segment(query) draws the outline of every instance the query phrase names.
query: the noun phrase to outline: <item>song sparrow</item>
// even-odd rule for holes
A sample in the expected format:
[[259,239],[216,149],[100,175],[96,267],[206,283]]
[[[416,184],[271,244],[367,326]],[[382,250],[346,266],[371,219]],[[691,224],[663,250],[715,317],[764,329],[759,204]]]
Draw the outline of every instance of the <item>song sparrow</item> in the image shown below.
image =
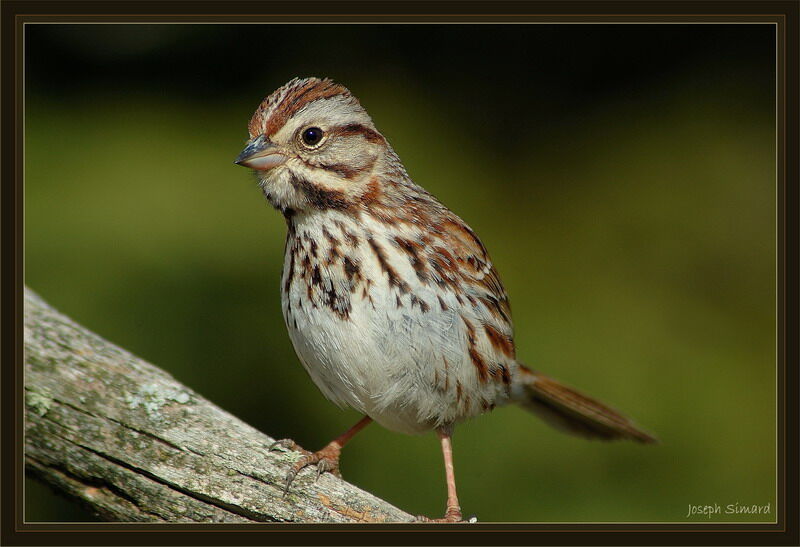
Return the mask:
[[[656,440],[614,410],[538,372],[528,369],[517,361],[509,303],[500,278],[481,241],[466,223],[410,178],[400,160],[357,99],[346,88],[328,79],[293,79],[262,101],[249,123],[250,139],[235,163],[254,169],[264,195],[285,217],[288,228],[281,288],[283,315],[296,353],[311,378],[328,399],[340,406],[349,406],[366,415],[357,425],[316,453],[305,453],[287,474],[286,489],[300,469],[316,463],[318,472],[337,471],[340,450],[351,437],[373,420],[391,430],[413,435],[435,429],[440,439],[445,462],[448,495],[444,522],[461,521],[461,512],[456,493],[450,438],[455,424],[503,404],[515,402],[568,432],[595,439],[630,439],[647,443]],[[286,439],[275,444],[299,450],[294,442]]]

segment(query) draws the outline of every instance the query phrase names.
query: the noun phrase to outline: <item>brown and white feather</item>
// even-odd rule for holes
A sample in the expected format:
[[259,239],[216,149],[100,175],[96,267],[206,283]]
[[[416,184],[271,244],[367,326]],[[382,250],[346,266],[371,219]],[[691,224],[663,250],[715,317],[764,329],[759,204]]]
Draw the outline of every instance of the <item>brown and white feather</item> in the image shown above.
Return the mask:
[[[608,408],[568,389],[545,377],[540,378],[517,363],[510,304],[499,275],[480,239],[464,221],[411,180],[397,155],[356,98],[346,88],[327,79],[294,79],[262,101],[249,123],[250,139],[267,138],[288,158],[279,168],[256,172],[264,195],[285,216],[288,229],[281,287],[284,316],[293,345],[306,370],[326,397],[340,405],[353,407],[390,429],[413,434],[453,424],[511,401],[556,416],[574,433],[606,432],[590,436],[613,439],[615,431],[627,431],[616,436],[645,440],[629,422]],[[323,144],[313,150],[301,145],[298,135],[308,127],[318,128],[326,135]]]

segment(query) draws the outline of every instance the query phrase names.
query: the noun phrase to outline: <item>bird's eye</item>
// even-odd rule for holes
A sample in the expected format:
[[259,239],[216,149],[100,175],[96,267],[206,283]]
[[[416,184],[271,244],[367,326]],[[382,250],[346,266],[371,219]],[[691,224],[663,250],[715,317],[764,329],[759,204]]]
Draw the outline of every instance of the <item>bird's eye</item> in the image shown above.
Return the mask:
[[315,146],[320,143],[322,139],[324,134],[323,130],[317,127],[310,127],[305,129],[302,133],[302,140],[305,145],[310,146]]

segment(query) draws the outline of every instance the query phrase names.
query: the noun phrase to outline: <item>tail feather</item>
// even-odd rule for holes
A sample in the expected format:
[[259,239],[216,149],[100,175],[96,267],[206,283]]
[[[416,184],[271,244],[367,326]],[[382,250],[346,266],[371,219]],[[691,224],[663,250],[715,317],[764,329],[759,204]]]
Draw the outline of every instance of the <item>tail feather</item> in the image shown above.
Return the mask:
[[519,373],[522,389],[518,403],[528,410],[536,414],[554,427],[585,438],[605,440],[628,439],[644,443],[658,442],[656,438],[638,428],[627,418],[613,409],[551,378],[520,365]]

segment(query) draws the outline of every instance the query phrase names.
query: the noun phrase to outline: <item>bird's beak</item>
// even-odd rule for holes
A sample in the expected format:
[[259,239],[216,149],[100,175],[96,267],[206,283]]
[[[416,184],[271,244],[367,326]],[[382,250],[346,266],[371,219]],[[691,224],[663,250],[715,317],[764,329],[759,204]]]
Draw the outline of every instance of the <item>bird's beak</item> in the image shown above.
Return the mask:
[[260,135],[250,141],[234,162],[235,164],[258,170],[268,170],[283,164],[287,158],[284,154],[280,153],[280,149],[264,135]]

